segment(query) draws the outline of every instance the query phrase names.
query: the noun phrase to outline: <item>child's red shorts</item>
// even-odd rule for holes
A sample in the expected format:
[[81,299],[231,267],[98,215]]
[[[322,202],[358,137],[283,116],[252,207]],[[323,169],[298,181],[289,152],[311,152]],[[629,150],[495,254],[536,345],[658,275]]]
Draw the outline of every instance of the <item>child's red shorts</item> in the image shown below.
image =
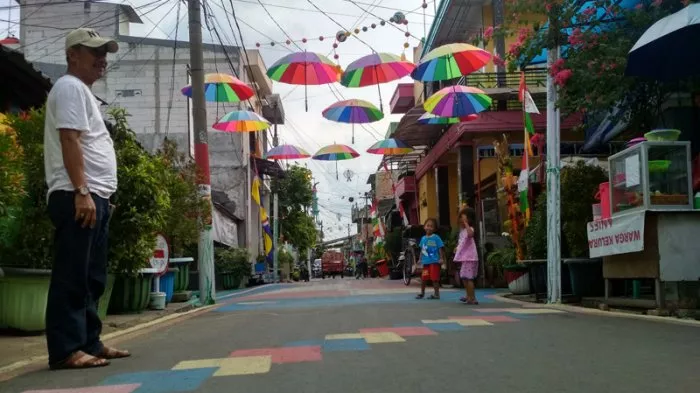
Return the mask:
[[441,273],[441,268],[439,263],[433,263],[435,264],[423,265],[422,270],[421,279],[424,281],[439,281]]

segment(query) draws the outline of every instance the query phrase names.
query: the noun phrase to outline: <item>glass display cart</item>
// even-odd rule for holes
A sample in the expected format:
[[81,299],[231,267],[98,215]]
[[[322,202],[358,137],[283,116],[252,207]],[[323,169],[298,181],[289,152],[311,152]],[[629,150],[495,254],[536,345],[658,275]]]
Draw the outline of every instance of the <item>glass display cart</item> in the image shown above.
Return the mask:
[[[653,308],[666,308],[665,294],[669,288],[665,286],[690,281],[698,281],[700,277],[700,244],[697,240],[697,235],[700,231],[700,210],[693,210],[690,142],[668,141],[660,142],[644,141],[609,157],[609,194],[612,218],[589,224],[589,240],[591,257],[603,257],[603,276],[605,280],[605,302],[611,305],[625,305]],[[652,278],[655,282],[655,297],[641,304],[639,299],[610,299],[610,279],[640,280]],[[626,304],[622,300],[631,302]]]
[[609,176],[611,209],[613,215],[621,213],[645,210],[693,210],[693,201],[691,179],[690,142],[642,142],[614,155],[609,158],[610,168]]

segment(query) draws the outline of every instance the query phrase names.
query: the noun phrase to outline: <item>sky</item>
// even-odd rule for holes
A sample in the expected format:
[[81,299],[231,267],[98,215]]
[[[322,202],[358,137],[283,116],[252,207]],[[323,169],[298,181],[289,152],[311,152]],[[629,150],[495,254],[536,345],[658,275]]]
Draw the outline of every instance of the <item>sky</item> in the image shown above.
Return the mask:
[[[307,37],[308,43],[298,42],[300,49],[322,53],[333,60],[332,47],[334,39],[329,37],[319,42],[319,36],[334,37],[341,27],[352,30],[366,26],[368,31],[349,38],[336,49],[341,67],[374,51],[402,55],[404,42],[408,42],[410,46],[405,52],[408,60],[412,60],[413,49],[429,28],[434,16],[435,2],[428,0],[424,18],[423,0],[208,0],[214,21],[209,22],[217,27],[224,43],[233,44],[233,35],[226,17],[220,6],[224,4],[229,11],[232,2],[240,25],[244,46],[249,49],[259,49],[268,68],[285,54],[301,50],[292,44],[289,50],[280,44],[289,39],[296,41]],[[360,197],[371,187],[366,183],[368,176],[377,170],[381,156],[366,153],[366,149],[385,135],[390,122],[400,120],[401,115],[390,115],[390,101],[398,82],[412,82],[409,76],[400,81],[380,85],[385,118],[365,126],[355,125],[355,143],[351,144],[352,126],[327,120],[320,114],[327,106],[341,99],[356,98],[366,100],[379,107],[378,87],[346,88],[338,83],[331,89],[329,85],[309,86],[307,90],[308,113],[305,109],[304,87],[274,82],[273,91],[282,97],[287,124],[279,126],[280,143],[291,144],[301,147],[312,154],[323,146],[334,143],[348,144],[361,154],[359,158],[338,162],[338,180],[335,162],[319,161],[310,159],[297,162],[311,169],[317,186],[320,214],[326,240],[347,236],[352,204],[348,198],[364,203]],[[169,4],[156,8],[156,4],[149,6],[154,0],[120,0],[110,2],[131,5],[141,13],[144,24],[131,24],[131,35],[155,38],[174,38],[177,25],[177,39],[188,40],[186,6],[182,5],[179,25],[174,0],[169,0]],[[404,12],[409,23],[399,29],[389,24],[380,27],[380,19],[388,20],[398,11]],[[0,19],[8,20],[7,6],[11,0],[0,0]],[[216,36],[205,27],[202,34],[205,42],[218,43]],[[7,35],[5,22],[0,22],[0,34]],[[12,19],[16,20],[19,13],[17,8],[12,7]],[[346,171],[352,172],[349,182],[344,175]],[[350,233],[356,233],[356,226],[351,224]],[[20,29],[11,25],[16,35]],[[405,37],[406,27],[412,36]],[[279,42],[274,46],[269,45],[272,40]],[[377,25],[376,29],[371,29],[372,22]],[[324,11],[326,15],[316,9],[314,5]]]

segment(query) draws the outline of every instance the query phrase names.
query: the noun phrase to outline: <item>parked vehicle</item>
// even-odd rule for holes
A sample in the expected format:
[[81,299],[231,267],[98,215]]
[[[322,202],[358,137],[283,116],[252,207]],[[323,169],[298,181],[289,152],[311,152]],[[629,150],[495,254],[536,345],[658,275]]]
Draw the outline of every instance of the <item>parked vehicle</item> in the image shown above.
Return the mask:
[[335,278],[336,275],[340,275],[341,278],[344,278],[345,273],[344,272],[345,264],[344,259],[344,255],[342,252],[334,250],[328,250],[323,253],[321,260],[322,260],[322,278],[324,279],[328,276]]

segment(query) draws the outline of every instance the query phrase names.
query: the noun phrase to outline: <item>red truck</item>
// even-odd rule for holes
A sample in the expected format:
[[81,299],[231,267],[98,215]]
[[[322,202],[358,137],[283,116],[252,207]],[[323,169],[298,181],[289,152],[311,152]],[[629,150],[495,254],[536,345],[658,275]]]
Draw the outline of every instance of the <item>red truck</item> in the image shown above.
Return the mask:
[[322,262],[322,277],[324,280],[327,275],[333,278],[339,274],[341,278],[344,278],[345,263],[344,262],[344,255],[342,252],[334,250],[328,250],[323,253],[321,258]]

